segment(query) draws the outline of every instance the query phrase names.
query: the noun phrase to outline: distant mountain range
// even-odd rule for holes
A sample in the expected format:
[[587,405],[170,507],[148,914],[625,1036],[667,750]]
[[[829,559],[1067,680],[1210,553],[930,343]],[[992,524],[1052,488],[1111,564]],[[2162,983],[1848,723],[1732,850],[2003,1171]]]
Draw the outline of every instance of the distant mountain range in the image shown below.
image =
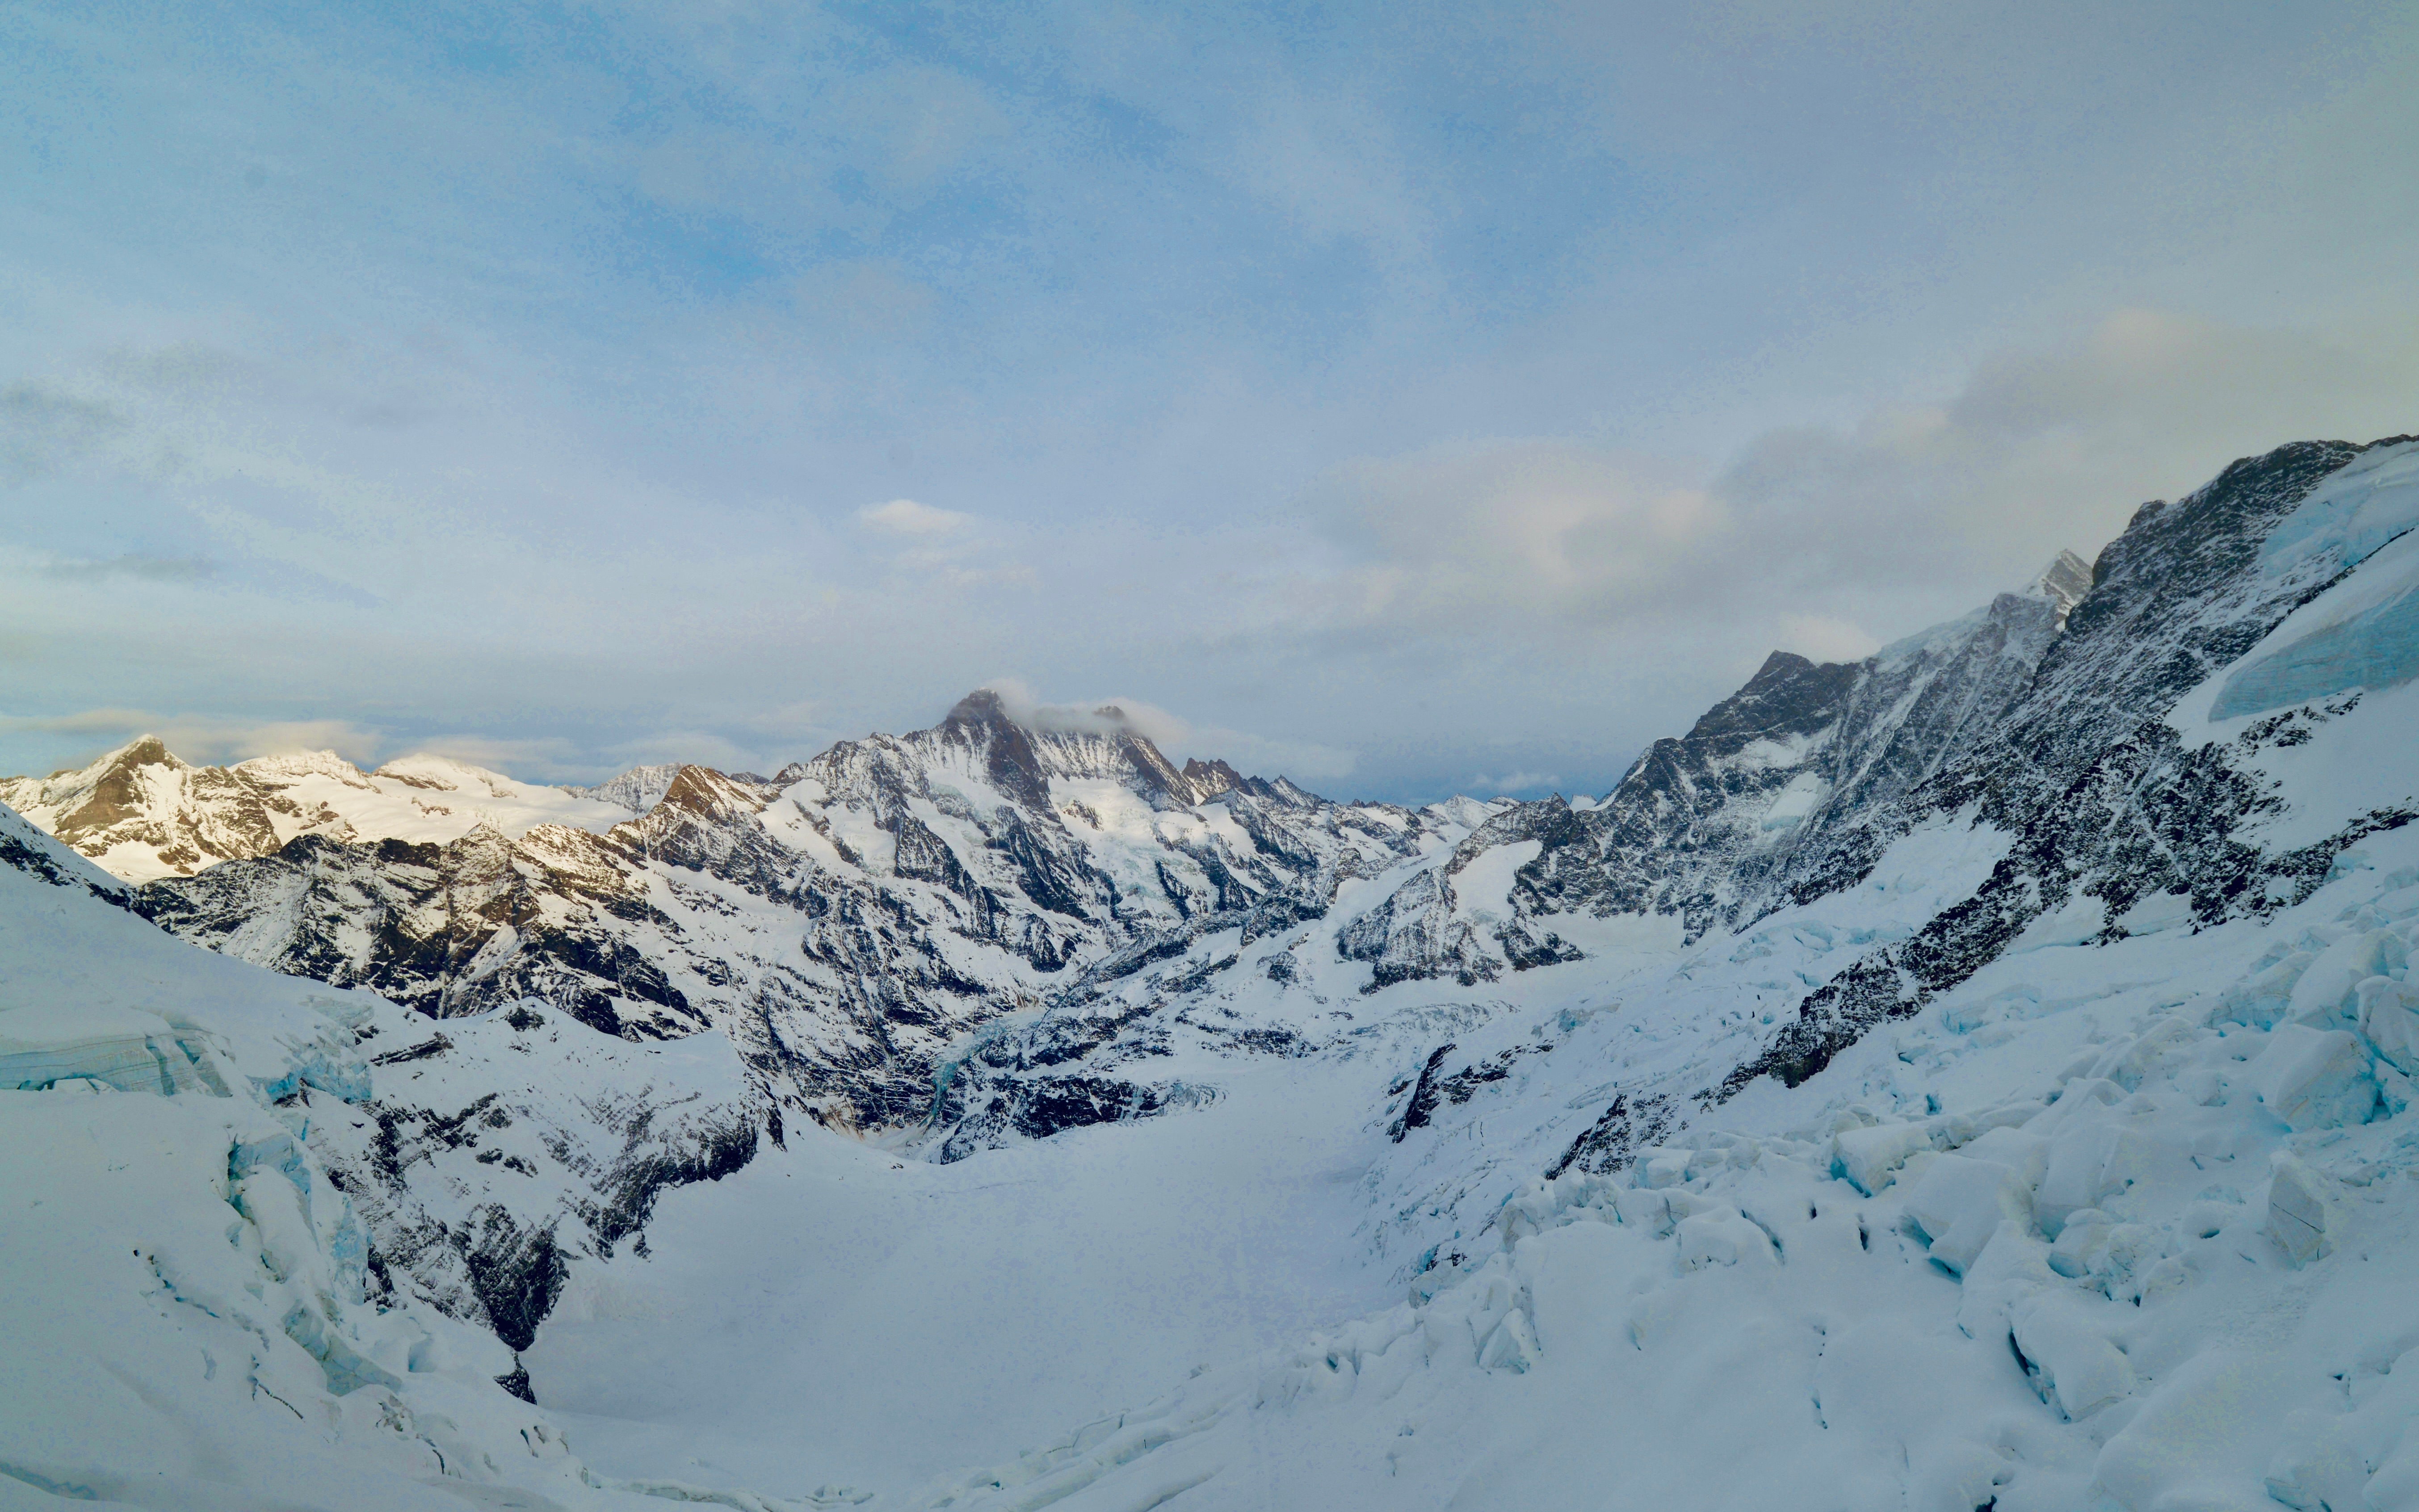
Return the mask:
[[540,823],[600,830],[633,816],[639,806],[617,800],[647,780],[644,768],[591,794],[520,782],[470,764],[426,754],[404,758],[366,774],[330,750],[256,758],[225,767],[190,765],[147,734],[79,768],[37,778],[0,779],[0,800],[110,872],[131,882],[189,875],[213,864],[271,854],[298,836],[314,835],[340,841],[450,841],[482,826],[518,834]]

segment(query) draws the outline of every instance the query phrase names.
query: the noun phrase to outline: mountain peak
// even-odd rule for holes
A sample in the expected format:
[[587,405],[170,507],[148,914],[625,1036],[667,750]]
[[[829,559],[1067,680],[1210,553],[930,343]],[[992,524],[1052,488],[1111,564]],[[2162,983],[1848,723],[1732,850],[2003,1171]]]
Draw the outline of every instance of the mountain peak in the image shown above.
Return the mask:
[[[117,770],[154,765],[165,766],[173,770],[183,769],[189,764],[169,750],[161,737],[150,733],[146,733],[90,764],[85,770]],[[67,775],[64,771],[54,776]]]
[[513,796],[519,784],[503,774],[452,757],[421,751],[383,763],[372,776],[390,779],[416,788],[446,792],[481,793],[499,798]]
[[453,759],[428,755],[403,757],[368,775],[335,751],[306,750],[255,757],[226,766],[191,764],[173,754],[157,735],[145,734],[79,768],[42,778],[0,778],[0,799],[55,839],[126,881],[189,875],[223,861],[267,856],[300,835],[316,834],[353,841],[393,839],[445,844],[484,825],[513,836],[539,823],[562,823],[598,831],[629,816],[627,810],[553,788],[528,785]]
[[2072,550],[2062,549],[2026,588],[2026,594],[2051,599],[2057,607],[2057,615],[2060,625],[2093,584],[2093,568],[2090,563]]
[[1244,785],[1242,778],[1225,762],[1192,759],[1180,770],[1162,752],[1142,724],[1114,702],[1087,707],[1037,705],[986,686],[962,698],[938,727],[938,733],[987,747],[990,776],[995,784],[1036,808],[1049,807],[1048,783],[1053,779],[1109,779],[1125,784],[1155,804],[1195,805]]
[[281,785],[315,776],[330,778],[352,789],[369,789],[368,778],[354,764],[331,749],[320,749],[254,757],[237,764],[228,769]]
[[1204,762],[1196,757],[1186,760],[1180,774],[1192,787],[1194,803],[1200,803],[1242,787],[1244,783],[1243,776],[1221,758]]
[[683,768],[682,763],[662,763],[634,766],[603,782],[590,786],[570,786],[563,790],[575,795],[613,803],[640,815],[655,808]]
[[974,690],[957,702],[942,721],[942,727],[1011,726],[1034,735],[1069,735],[1132,736],[1143,738],[1141,726],[1118,704],[1111,702],[1090,706],[1044,704],[1030,700],[1012,688],[1006,692],[988,686]]
[[1744,687],[1702,716],[1686,739],[1712,749],[1733,750],[1753,740],[1811,734],[1836,717],[1839,703],[1864,663],[1816,663],[1797,654],[1775,650]]
[[684,811],[716,820],[761,811],[765,800],[762,793],[744,778],[693,764],[679,765],[653,809]]
[[964,726],[978,727],[1015,723],[1008,712],[1005,702],[995,690],[987,687],[977,688],[958,701],[941,721],[941,727]]

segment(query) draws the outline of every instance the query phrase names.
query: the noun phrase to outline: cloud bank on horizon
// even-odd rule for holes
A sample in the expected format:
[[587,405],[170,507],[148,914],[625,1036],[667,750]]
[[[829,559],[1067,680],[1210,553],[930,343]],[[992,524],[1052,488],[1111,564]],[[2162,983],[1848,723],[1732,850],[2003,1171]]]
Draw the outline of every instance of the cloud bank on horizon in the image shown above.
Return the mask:
[[1028,702],[1145,708],[1172,744],[1356,795],[1421,798],[1502,782],[1600,792],[1647,739],[1677,730],[1775,648],[1853,656],[2026,581],[2058,548],[2096,549],[2135,508],[2281,440],[2419,431],[2417,17],[2399,5],[1895,8],[1806,4],[1263,8],[732,6],[22,8],[0,14],[13,80],[0,121],[0,769],[46,771],[156,726],[206,760],[324,743],[363,759],[430,747],[559,780],[674,757],[766,770],[839,737],[927,724],[974,686],[1010,679]]

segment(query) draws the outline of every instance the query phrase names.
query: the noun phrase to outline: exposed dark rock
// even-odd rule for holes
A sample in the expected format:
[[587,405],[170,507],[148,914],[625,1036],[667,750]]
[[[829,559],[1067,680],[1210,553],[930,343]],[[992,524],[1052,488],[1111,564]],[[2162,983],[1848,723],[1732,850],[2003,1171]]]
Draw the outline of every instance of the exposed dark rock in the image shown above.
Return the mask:
[[1455,1046],[1451,1041],[1440,1046],[1430,1054],[1417,1076],[1410,1097],[1389,1132],[1393,1142],[1400,1143],[1410,1131],[1426,1126],[1436,1108],[1441,1095],[1437,1083],[1437,1072]]
[[703,1129],[696,1138],[667,1144],[647,1141],[653,1110],[646,1110],[633,1121],[624,1157],[611,1167],[598,1185],[607,1199],[589,1215],[589,1227],[608,1255],[618,1241],[640,1232],[651,1218],[655,1201],[664,1190],[699,1181],[716,1181],[745,1167],[758,1153],[758,1134],[752,1122],[731,1121]]
[[1574,1168],[1600,1175],[1628,1167],[1640,1149],[1651,1147],[1672,1130],[1675,1109],[1669,1095],[1654,1095],[1639,1098],[1634,1115],[1627,1094],[1621,1094],[1587,1130],[1583,1131],[1544,1174],[1549,1180]]
[[472,1287],[495,1335],[516,1352],[533,1344],[538,1326],[555,1304],[568,1269],[555,1243],[552,1228],[526,1229],[500,1205],[484,1210],[477,1232],[457,1239]]
[[508,1393],[532,1405],[536,1402],[526,1367],[516,1358],[514,1370],[495,1378],[497,1383]]

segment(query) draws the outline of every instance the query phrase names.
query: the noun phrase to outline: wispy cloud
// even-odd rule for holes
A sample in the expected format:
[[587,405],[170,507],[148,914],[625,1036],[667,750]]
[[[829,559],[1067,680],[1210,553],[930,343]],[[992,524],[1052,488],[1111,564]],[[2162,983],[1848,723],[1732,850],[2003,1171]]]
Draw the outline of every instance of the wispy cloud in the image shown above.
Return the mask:
[[69,737],[74,756],[68,764],[79,764],[144,733],[158,735],[172,752],[192,763],[208,764],[302,750],[330,749],[360,764],[374,764],[386,751],[386,733],[344,719],[248,721],[213,716],[115,708],[97,708],[53,715],[0,715],[0,732],[39,733]]
[[1463,633],[1503,618],[1591,620],[1623,615],[1669,591],[1677,569],[1726,534],[1726,510],[1681,468],[1664,459],[1557,440],[1520,440],[1428,449],[1398,458],[1355,462],[1335,471],[1311,492],[1311,516],[1349,555],[1339,572],[1294,579],[1283,590],[1297,609],[1317,622],[1417,626],[1424,634]]
[[2128,309],[2062,340],[2011,348],[1985,359],[1959,390],[1937,404],[1881,406],[1847,428],[1792,426],[1759,436],[1708,478],[1658,459],[1553,440],[1487,441],[1350,464],[1311,490],[1309,514],[1332,554],[1326,565],[1276,575],[1257,610],[1298,633],[1368,632],[1431,641],[1486,634],[1502,649],[1594,649],[1610,631],[1672,657],[1732,665],[1776,646],[1823,659],[1849,659],[2025,581],[2060,548],[2095,552],[2142,501],[2198,485],[2241,453],[2306,436],[2368,440],[2419,424],[2419,319],[2329,332],[2230,326],[2169,312]]
[[158,583],[199,582],[219,576],[219,564],[201,557],[166,557],[142,553],[126,553],[100,560],[54,562],[41,569],[45,576],[64,581],[90,582],[117,578]]
[[20,483],[58,471],[115,439],[128,427],[127,418],[111,405],[48,381],[22,380],[0,385],[0,482]]
[[901,498],[859,509],[855,520],[870,533],[900,543],[886,560],[891,569],[955,590],[997,585],[1034,585],[1040,579],[1033,566],[1009,556],[1002,532],[972,515]]
[[963,532],[975,523],[972,515],[930,505],[910,499],[901,498],[859,509],[856,517],[860,524],[875,532],[897,536],[924,539],[950,536]]
[[1482,796],[1514,796],[1556,787],[1562,779],[1553,774],[1524,771],[1516,771],[1499,777],[1478,772],[1471,777],[1469,790],[1471,795]]
[[1820,615],[1784,615],[1780,619],[1775,649],[1791,652],[1817,662],[1831,663],[1857,661],[1881,649],[1881,639],[1852,620]]

